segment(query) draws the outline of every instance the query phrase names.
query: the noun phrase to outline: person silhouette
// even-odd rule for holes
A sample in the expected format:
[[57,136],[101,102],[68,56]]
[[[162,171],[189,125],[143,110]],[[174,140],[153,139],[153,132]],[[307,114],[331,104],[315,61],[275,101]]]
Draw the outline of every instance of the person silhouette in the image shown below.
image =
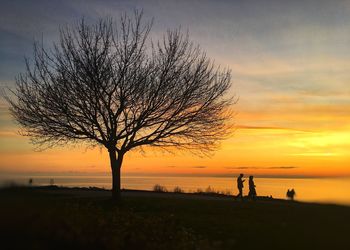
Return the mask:
[[251,199],[255,199],[257,194],[256,195],[256,191],[255,186],[256,188],[253,178],[254,178],[253,176],[249,176],[249,192],[248,197],[253,198]]
[[239,191],[238,195],[235,197],[238,198],[240,197],[242,201],[243,199],[243,189],[244,185],[243,184],[245,180],[242,179],[244,175],[244,174],[241,173],[237,179],[237,187]]
[[289,188],[286,194],[286,195],[290,200],[294,200],[294,198],[295,194],[296,194],[294,189],[289,190]]

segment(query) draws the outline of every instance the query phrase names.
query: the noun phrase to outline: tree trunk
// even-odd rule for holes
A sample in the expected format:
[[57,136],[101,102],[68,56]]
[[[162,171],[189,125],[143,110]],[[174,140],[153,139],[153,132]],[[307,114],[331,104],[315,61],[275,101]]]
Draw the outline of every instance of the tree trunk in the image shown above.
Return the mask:
[[121,185],[121,177],[120,172],[124,155],[122,154],[118,154],[118,157],[115,150],[109,150],[109,154],[111,167],[112,173],[112,196],[113,200],[118,201],[120,201],[121,197],[121,189],[120,191]]

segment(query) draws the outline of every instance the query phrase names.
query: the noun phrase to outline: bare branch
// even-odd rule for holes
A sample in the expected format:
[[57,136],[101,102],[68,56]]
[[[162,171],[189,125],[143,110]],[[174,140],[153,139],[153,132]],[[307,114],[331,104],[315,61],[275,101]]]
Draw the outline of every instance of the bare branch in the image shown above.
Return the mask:
[[222,70],[213,63],[199,47],[190,42],[188,34],[183,35],[180,30],[168,31],[160,41],[152,44],[148,39],[152,23],[142,24],[142,12],[135,11],[133,18],[123,15],[117,24],[111,19],[100,20],[96,25],[88,25],[84,19],[75,27],[64,27],[60,29],[60,38],[50,51],[45,49],[42,43],[35,43],[33,63],[26,61],[26,72],[17,77],[14,99],[8,99],[12,114],[24,130],[24,134],[30,136],[33,143],[43,146],[51,146],[84,140],[93,145],[102,145],[121,154],[138,147],[147,145],[165,148],[182,148],[206,152],[215,149],[219,141],[227,137],[232,130],[232,114],[230,110],[235,98],[227,96],[231,85],[231,70]]

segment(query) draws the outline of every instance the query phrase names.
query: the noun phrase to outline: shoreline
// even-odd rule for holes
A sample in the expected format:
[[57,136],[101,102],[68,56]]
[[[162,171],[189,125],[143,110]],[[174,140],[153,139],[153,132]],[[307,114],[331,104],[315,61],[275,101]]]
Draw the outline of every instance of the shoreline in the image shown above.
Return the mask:
[[[209,200],[235,202],[255,202],[259,203],[263,202],[275,204],[299,204],[323,206],[334,206],[350,208],[350,205],[331,203],[301,201],[296,199],[294,200],[275,198],[271,196],[257,196],[255,200],[252,199],[245,195],[243,201],[236,199],[234,195],[230,195],[218,193],[209,193],[203,192],[199,193],[195,192],[181,192],[165,191],[161,192],[152,190],[124,189],[121,189],[121,193],[122,197],[137,197],[172,198],[200,200]],[[73,187],[53,185],[32,186],[26,185],[16,185],[12,186],[6,186],[0,187],[0,192],[3,190],[31,190],[48,193],[72,196],[79,198],[95,198],[99,199],[103,198],[107,199],[111,198],[111,189],[95,187]]]
[[[258,195],[282,199],[287,199],[286,194],[288,189],[293,188],[296,192],[296,200],[302,202],[328,204],[333,204],[350,206],[350,179],[298,179],[293,180],[289,179],[261,179],[257,178],[256,183]],[[144,178],[138,177],[135,179],[134,177],[130,179],[126,178],[122,179],[122,188],[130,190],[154,190],[155,185],[163,187],[169,191],[178,191],[174,189],[179,189],[187,193],[194,193],[211,192],[234,195],[238,193],[236,186],[235,179],[227,178],[219,178],[205,179],[195,178],[175,179],[175,177],[167,178],[154,177]],[[111,189],[111,180],[107,178],[78,177],[60,178],[56,178],[52,176],[48,176],[43,178],[32,178],[15,179],[1,182],[0,176],[0,186],[11,185],[28,185],[30,180],[32,179],[32,185],[41,186],[54,185],[68,187],[95,187],[107,189]],[[248,190],[245,186],[244,195],[248,195]]]

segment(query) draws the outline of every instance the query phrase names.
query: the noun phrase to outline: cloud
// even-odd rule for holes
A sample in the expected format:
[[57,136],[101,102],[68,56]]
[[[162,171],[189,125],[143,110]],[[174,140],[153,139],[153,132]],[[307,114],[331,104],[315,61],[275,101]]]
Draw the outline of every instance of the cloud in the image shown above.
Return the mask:
[[339,153],[325,152],[309,152],[305,153],[300,153],[290,154],[296,156],[315,157],[335,157],[339,156]]
[[269,167],[266,169],[295,169],[299,167],[291,166],[280,166],[278,167]]
[[248,166],[239,166],[237,167],[225,167],[225,169],[229,169],[233,170],[232,169],[240,170],[249,169],[247,170],[252,169],[281,169],[281,170],[296,169],[300,167],[292,166],[280,166],[268,167],[264,167]]
[[206,166],[194,166],[192,167],[191,168],[203,169],[208,167]]
[[190,168],[203,169],[208,167],[206,166],[181,166],[169,165],[171,166],[167,166],[167,168]]
[[19,137],[18,133],[15,131],[0,131],[0,139],[3,138],[8,138]]
[[252,129],[256,130],[260,129],[267,130],[289,130],[303,132],[311,132],[313,131],[309,131],[297,129],[291,128],[280,127],[266,126],[257,126],[241,125],[237,125],[236,128],[241,129]]

